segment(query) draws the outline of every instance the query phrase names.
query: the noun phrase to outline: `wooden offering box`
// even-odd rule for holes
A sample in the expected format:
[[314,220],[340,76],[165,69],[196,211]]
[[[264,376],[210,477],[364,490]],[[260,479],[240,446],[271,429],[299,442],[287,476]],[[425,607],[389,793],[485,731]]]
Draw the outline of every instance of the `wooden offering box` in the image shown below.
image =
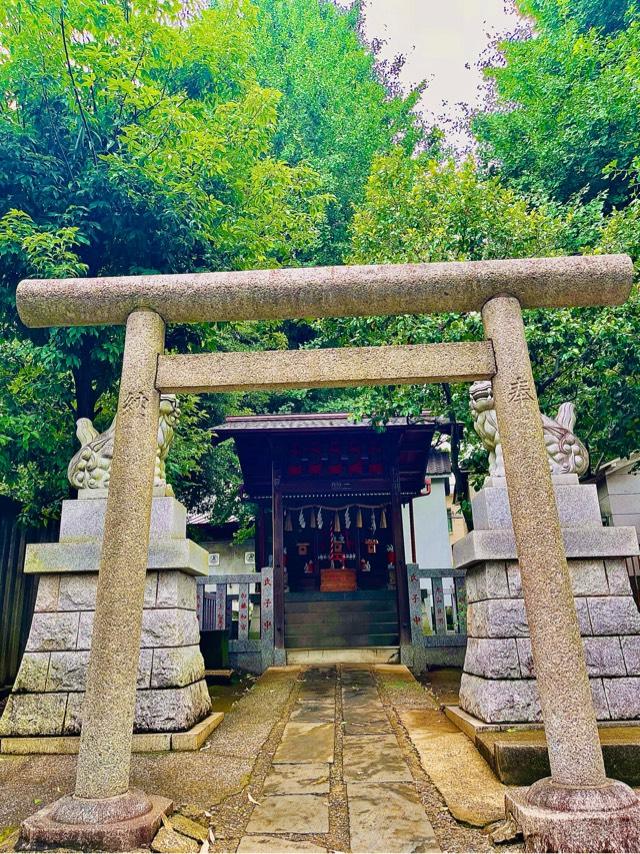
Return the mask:
[[321,569],[321,584],[320,588],[321,592],[351,592],[357,590],[357,575],[355,570],[351,569]]

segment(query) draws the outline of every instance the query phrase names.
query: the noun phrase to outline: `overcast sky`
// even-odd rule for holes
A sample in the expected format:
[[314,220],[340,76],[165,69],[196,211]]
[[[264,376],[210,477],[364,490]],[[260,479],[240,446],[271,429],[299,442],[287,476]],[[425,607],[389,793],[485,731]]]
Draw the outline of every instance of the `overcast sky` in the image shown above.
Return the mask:
[[481,81],[481,73],[475,65],[491,40],[498,34],[514,29],[518,19],[513,13],[505,11],[505,0],[368,0],[366,26],[367,36],[380,38],[388,41],[382,54],[389,59],[400,53],[406,56],[406,63],[402,73],[402,81],[409,86],[427,78],[429,84],[423,98],[423,110],[428,116],[454,115],[456,103],[461,102],[474,106],[478,103],[478,87]]

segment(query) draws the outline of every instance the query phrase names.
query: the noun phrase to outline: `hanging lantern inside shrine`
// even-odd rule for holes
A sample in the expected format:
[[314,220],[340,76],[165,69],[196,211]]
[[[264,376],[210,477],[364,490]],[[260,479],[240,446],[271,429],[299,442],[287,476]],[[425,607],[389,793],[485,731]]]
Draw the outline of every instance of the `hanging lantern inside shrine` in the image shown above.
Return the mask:
[[360,529],[363,527],[363,522],[362,513],[360,507],[357,508],[356,521],[356,527]]
[[312,507],[310,514],[310,528],[315,530],[316,526],[316,518],[314,509]]
[[341,527],[340,518],[338,511],[337,510],[334,514],[334,523],[333,527],[335,532],[339,532],[341,531]]
[[290,532],[293,530],[292,519],[290,511],[286,512],[285,520],[284,529],[286,532]]
[[381,511],[380,520],[380,528],[382,529],[386,529],[387,527],[387,521],[385,509],[384,507]]

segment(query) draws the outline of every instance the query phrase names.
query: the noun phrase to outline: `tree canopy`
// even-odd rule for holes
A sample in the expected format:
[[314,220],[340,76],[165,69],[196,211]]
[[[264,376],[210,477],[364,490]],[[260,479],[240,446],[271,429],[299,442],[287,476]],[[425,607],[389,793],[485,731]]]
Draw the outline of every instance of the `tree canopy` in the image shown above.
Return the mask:
[[[18,498],[30,512],[52,512],[59,497],[73,442],[73,419],[97,416],[103,428],[114,413],[114,388],[122,345],[121,330],[77,329],[32,333],[21,327],[14,309],[15,285],[22,276],[100,275],[294,265],[318,244],[329,198],[321,188],[321,176],[305,163],[289,164],[273,152],[279,92],[259,85],[255,72],[256,10],[248,0],[226,0],[186,21],[178,0],[64,0],[35,0],[31,4],[8,0],[0,14],[0,38],[5,58],[0,64],[0,85],[5,95],[0,116],[0,265],[3,383],[0,392],[0,436],[5,464],[0,468],[0,491]],[[272,326],[244,324],[169,330],[168,346],[182,349],[283,346],[285,340]],[[208,444],[208,435],[183,429],[182,480],[194,480]],[[191,420],[204,426],[223,416],[219,400]],[[31,394],[37,377],[45,384],[50,375],[49,398]]]
[[[598,2],[571,4],[558,0],[525,0],[517,5],[522,12],[533,16],[533,31],[530,38],[507,41],[500,46],[503,62],[485,70],[494,85],[495,99],[474,119],[473,128],[486,170],[528,194],[548,195],[564,203],[577,195],[588,200],[602,193],[607,205],[618,206],[627,203],[634,189],[640,134],[640,90],[638,86],[638,64],[640,60],[640,20],[631,4],[627,18],[618,15],[618,24],[614,26],[614,11],[621,5]],[[622,27],[622,19],[630,21]]]
[[439,133],[428,133],[415,110],[420,94],[420,87],[406,96],[401,94],[395,75],[397,68],[386,68],[378,73],[375,54],[361,41],[359,25],[359,3],[348,10],[340,9],[331,2],[302,0],[254,0],[259,11],[257,37],[257,73],[261,83],[282,92],[278,110],[278,122],[274,144],[278,155],[292,163],[308,162],[323,178],[324,186],[333,196],[320,248],[308,258],[316,264],[342,263],[349,250],[349,228],[354,206],[362,200],[374,156],[389,152],[395,145],[401,144],[406,154],[410,154],[419,146],[437,146]]
[[[30,521],[54,515],[68,490],[65,475],[77,417],[92,417],[103,430],[114,415],[122,344],[122,329],[26,330],[15,312],[15,287],[20,278],[220,270],[319,264],[457,260],[625,251],[640,260],[639,137],[640,22],[635,4],[621,0],[519,0],[518,8],[531,19],[531,32],[500,45],[501,59],[487,70],[494,96],[472,122],[478,156],[462,161],[446,156],[439,129],[425,127],[416,110],[421,88],[403,95],[396,80],[403,58],[384,68],[362,37],[359,3],[345,11],[327,0],[219,0],[207,4],[157,0],[6,0],[0,12],[0,393],[0,493],[18,499]],[[579,435],[588,443],[593,465],[640,448],[639,296],[620,308],[527,312],[527,334],[542,408],[551,414],[564,399],[576,403]],[[211,450],[210,431],[227,413],[345,408],[383,421],[393,411],[412,415],[427,407],[460,423],[469,423],[466,386],[183,397],[182,420],[168,464],[177,494],[192,508],[212,505],[218,522],[239,513],[237,461],[227,444]],[[168,349],[182,352],[477,339],[483,335],[478,315],[344,319],[277,324],[252,322],[169,327]],[[457,476],[484,469],[486,457],[469,431],[463,445],[457,432],[452,449]]]
[[[607,219],[600,204],[565,206],[550,204],[533,206],[495,178],[483,178],[470,158],[461,164],[424,157],[408,158],[399,151],[375,160],[364,202],[354,216],[351,263],[392,263],[426,261],[456,261],[614,251],[634,251],[638,245],[634,230],[637,214],[636,206]],[[618,308],[526,312],[527,335],[536,382],[543,410],[554,415],[561,401],[574,401],[579,419],[578,431],[590,450],[594,468],[610,457],[627,454],[638,442],[640,423],[640,356],[634,342],[640,333],[639,302],[637,292],[626,306]],[[314,345],[340,346],[391,343],[431,343],[479,339],[483,336],[480,318],[474,314],[463,316],[453,314],[434,316],[402,316],[387,318],[353,318],[319,321]],[[397,410],[417,415],[424,409],[447,413],[453,421],[470,426],[467,385],[359,390],[352,406],[382,418]],[[470,471],[485,469],[486,457],[471,441],[464,453]],[[473,430],[467,430],[467,437],[473,440]]]

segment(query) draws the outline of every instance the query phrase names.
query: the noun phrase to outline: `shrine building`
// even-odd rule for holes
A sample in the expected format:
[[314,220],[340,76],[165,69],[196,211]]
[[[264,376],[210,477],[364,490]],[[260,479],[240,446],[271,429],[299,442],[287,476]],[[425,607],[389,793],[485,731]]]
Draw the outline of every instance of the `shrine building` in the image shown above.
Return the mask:
[[243,475],[243,499],[256,505],[255,570],[273,566],[273,623],[276,663],[303,661],[306,651],[374,648],[385,661],[398,660],[400,645],[411,643],[411,635],[407,564],[452,566],[447,520],[450,470],[449,454],[434,447],[442,435],[451,433],[450,421],[424,413],[418,418],[392,417],[383,429],[366,422],[355,422],[345,413],[229,417],[215,429],[215,444],[233,439]]

